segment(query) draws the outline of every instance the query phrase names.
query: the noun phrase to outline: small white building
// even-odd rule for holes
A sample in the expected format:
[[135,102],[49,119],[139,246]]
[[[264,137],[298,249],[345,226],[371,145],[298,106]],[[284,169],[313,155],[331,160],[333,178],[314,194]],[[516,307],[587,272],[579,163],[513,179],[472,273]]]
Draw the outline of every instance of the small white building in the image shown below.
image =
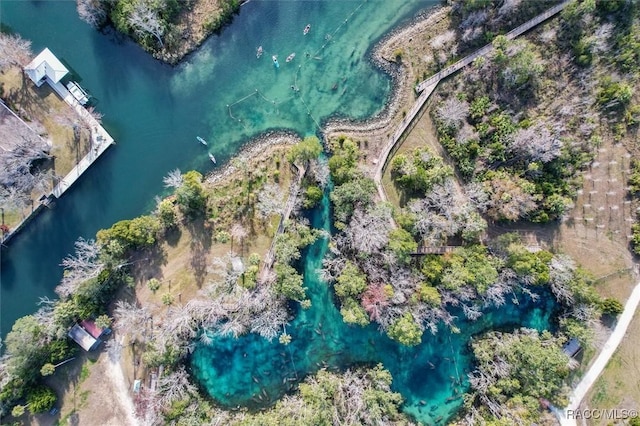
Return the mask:
[[26,73],[39,88],[48,78],[52,84],[57,84],[69,71],[48,48],[46,48],[36,56],[24,69]]

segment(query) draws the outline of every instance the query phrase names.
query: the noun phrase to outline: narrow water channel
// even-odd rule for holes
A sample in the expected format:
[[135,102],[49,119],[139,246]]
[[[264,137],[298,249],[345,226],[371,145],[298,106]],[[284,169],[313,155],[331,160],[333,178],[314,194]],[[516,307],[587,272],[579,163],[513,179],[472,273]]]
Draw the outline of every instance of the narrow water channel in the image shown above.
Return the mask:
[[[206,138],[219,164],[228,160],[247,140],[271,129],[291,129],[303,136],[317,132],[317,124],[333,114],[365,119],[383,108],[390,91],[390,79],[371,66],[366,57],[373,43],[394,26],[438,2],[434,0],[309,1],[250,1],[221,36],[212,37],[180,66],[174,68],[158,63],[126,39],[111,32],[100,34],[78,19],[74,2],[25,1],[0,1],[0,21],[32,42],[35,53],[47,46],[78,74],[80,83],[97,99],[97,109],[104,114],[104,126],[118,142],[53,208],[38,216],[1,254],[0,334],[4,337],[16,318],[36,311],[39,296],[50,296],[63,273],[59,265],[79,235],[88,238],[116,221],[145,213],[153,209],[153,196],[162,193],[162,177],[173,168],[211,170],[206,151],[195,139],[196,134]],[[297,313],[288,330],[293,339],[288,347],[249,334],[237,340],[220,338],[210,347],[198,347],[192,358],[192,367],[212,396],[224,406],[263,406],[252,398],[265,388],[272,403],[294,384],[323,366],[342,369],[354,364],[382,362],[394,377],[393,388],[405,397],[405,411],[426,424],[450,418],[460,405],[470,363],[466,344],[472,335],[488,328],[520,326],[546,328],[551,306],[510,305],[469,325],[461,320],[459,335],[442,330],[435,336],[425,335],[421,346],[405,349],[380,334],[375,327],[362,328],[345,326],[334,304],[332,294],[315,273],[328,246],[321,240],[306,251],[302,266],[313,307]],[[327,196],[313,216],[314,226],[328,228],[330,219]],[[273,67],[271,55],[278,55],[280,68]],[[261,45],[265,53],[256,59],[256,48]],[[287,64],[285,57],[295,52],[295,58]],[[302,35],[306,24],[311,24],[310,33]]]
[[[455,334],[442,325],[435,336],[426,331],[419,346],[408,348],[386,337],[373,324],[367,327],[351,326],[344,323],[328,285],[320,280],[317,273],[328,247],[328,240],[319,240],[302,254],[302,267],[312,306],[309,310],[298,309],[286,330],[292,337],[291,343],[285,347],[276,339],[270,342],[256,334],[249,334],[238,338],[216,337],[211,345],[198,344],[191,358],[192,371],[213,398],[226,407],[246,406],[257,409],[269,406],[306,377],[323,367],[340,370],[360,364],[374,365],[380,362],[393,376],[392,390],[401,393],[404,399],[403,411],[426,425],[443,425],[454,416],[462,404],[462,395],[468,388],[467,376],[471,367],[471,354],[467,345],[471,337],[481,332],[496,329],[510,330],[519,327],[528,327],[540,330],[549,329],[555,304],[552,295],[544,294],[536,304],[523,295],[514,298],[498,310],[491,310],[475,322],[465,321],[462,312],[458,312],[456,324],[462,332]],[[314,228],[330,230],[329,196],[325,195],[319,208],[312,213],[311,221]]]
[[[159,63],[127,39],[112,32],[99,33],[77,18],[74,1],[0,1],[0,23],[33,42],[34,53],[47,46],[79,77],[79,81],[94,97],[106,128],[117,142],[55,206],[37,217],[0,255],[0,336],[4,337],[18,317],[34,312],[40,296],[54,297],[53,289],[62,277],[61,259],[73,250],[73,242],[79,237],[92,238],[98,230],[123,219],[134,217],[152,210],[154,196],[162,192],[162,177],[172,169],[209,171],[212,166],[205,149],[194,138],[199,135],[205,138],[220,164],[228,160],[248,139],[271,129],[291,129],[303,136],[317,132],[316,122],[335,114],[364,119],[382,109],[390,90],[390,80],[367,61],[367,54],[372,45],[394,26],[435,4],[437,0],[356,0],[352,1],[252,1],[243,6],[241,12],[220,36],[213,36],[194,54],[176,68]],[[280,67],[276,69],[271,62],[271,55],[278,55]],[[264,52],[261,58],[256,58],[256,48],[262,44]],[[309,34],[302,35],[306,24],[312,24]],[[295,52],[295,58],[287,64],[286,57]]]

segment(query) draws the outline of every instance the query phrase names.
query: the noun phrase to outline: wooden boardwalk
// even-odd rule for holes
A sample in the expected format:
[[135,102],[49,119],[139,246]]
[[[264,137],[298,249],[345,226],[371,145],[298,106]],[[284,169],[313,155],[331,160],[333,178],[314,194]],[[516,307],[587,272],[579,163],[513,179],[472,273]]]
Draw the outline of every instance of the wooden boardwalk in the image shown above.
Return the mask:
[[[385,170],[388,158],[407,129],[411,124],[422,108],[441,80],[449,76],[470,64],[477,58],[489,54],[493,49],[492,44],[488,44],[462,59],[442,70],[418,84],[416,89],[420,94],[418,98],[411,109],[404,118],[402,122],[383,149],[377,161],[374,179],[378,193],[382,201],[388,201],[382,182],[382,177]],[[509,40],[513,39],[559,13],[571,2],[568,0],[559,4],[512,30],[505,35]]]
[[[477,58],[481,56],[485,56],[493,50],[492,44],[490,43],[432,76],[418,84],[417,91],[421,92],[432,84],[437,84],[441,79],[445,78],[472,63]],[[565,8],[571,1],[566,1],[548,9],[548,10],[505,34],[506,38],[510,40],[514,39],[529,30],[557,14]]]
[[267,275],[272,268],[275,261],[275,245],[276,237],[284,231],[284,225],[289,218],[296,203],[298,193],[302,183],[303,178],[306,172],[306,168],[293,165],[297,170],[297,178],[291,185],[287,201],[279,222],[278,227],[274,235],[273,239],[264,261],[262,269],[259,275],[259,281],[263,282],[267,279]]
[[421,256],[431,254],[439,254],[441,255],[452,252],[460,246],[422,246],[424,247],[419,247],[417,251],[410,254],[413,256]]

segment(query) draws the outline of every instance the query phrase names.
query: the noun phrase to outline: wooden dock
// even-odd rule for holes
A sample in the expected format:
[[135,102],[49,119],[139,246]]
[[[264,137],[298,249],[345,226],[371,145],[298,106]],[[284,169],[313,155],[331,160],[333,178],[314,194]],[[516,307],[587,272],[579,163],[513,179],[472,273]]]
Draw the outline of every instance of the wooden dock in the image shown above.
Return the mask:
[[[378,193],[382,201],[389,201],[381,181],[384,172],[390,155],[393,151],[422,108],[441,80],[453,74],[471,63],[477,58],[489,54],[493,49],[493,44],[488,44],[471,54],[442,70],[418,84],[416,89],[420,94],[413,106],[404,118],[381,152],[376,167],[374,178]],[[564,1],[512,30],[504,36],[510,40],[515,38],[543,22],[556,15],[568,5],[571,1]]]
[[48,80],[51,87],[60,95],[62,99],[74,109],[87,124],[90,129],[91,135],[91,146],[89,151],[76,165],[53,189],[51,193],[56,199],[62,196],[75,182],[104,152],[108,147],[115,143],[113,139],[102,126],[80,103],[67,89],[61,82],[55,84]]
[[91,146],[89,151],[64,178],[59,181],[54,187],[50,193],[41,197],[38,205],[34,209],[32,204],[32,212],[16,225],[12,231],[0,236],[0,245],[4,245],[21,230],[34,217],[38,214],[42,207],[48,206],[53,198],[58,198],[64,194],[73,184],[104,152],[108,147],[115,143],[114,139],[110,136],[102,126],[80,103],[67,89],[61,82],[54,83],[47,79],[47,81],[54,91],[59,94],[62,99],[75,110],[78,114],[87,124],[91,132]]
[[453,252],[457,248],[460,246],[423,246],[419,247],[417,251],[410,254],[413,256],[422,256],[430,254],[434,254],[443,255],[447,253]]

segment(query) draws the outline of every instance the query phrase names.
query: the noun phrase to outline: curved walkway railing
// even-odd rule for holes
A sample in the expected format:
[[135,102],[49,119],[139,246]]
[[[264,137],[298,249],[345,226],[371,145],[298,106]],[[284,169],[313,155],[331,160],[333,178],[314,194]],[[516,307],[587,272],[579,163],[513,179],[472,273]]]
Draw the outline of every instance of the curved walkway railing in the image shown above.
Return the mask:
[[[388,201],[386,194],[382,185],[382,177],[390,154],[407,129],[420,111],[440,81],[473,62],[477,58],[481,56],[485,56],[493,50],[492,44],[488,44],[418,84],[417,89],[420,95],[409,112],[404,118],[402,122],[383,149],[379,157],[375,172],[374,179],[381,200]],[[506,38],[513,39],[557,14],[565,8],[571,1],[567,0],[551,8],[507,33]]]

